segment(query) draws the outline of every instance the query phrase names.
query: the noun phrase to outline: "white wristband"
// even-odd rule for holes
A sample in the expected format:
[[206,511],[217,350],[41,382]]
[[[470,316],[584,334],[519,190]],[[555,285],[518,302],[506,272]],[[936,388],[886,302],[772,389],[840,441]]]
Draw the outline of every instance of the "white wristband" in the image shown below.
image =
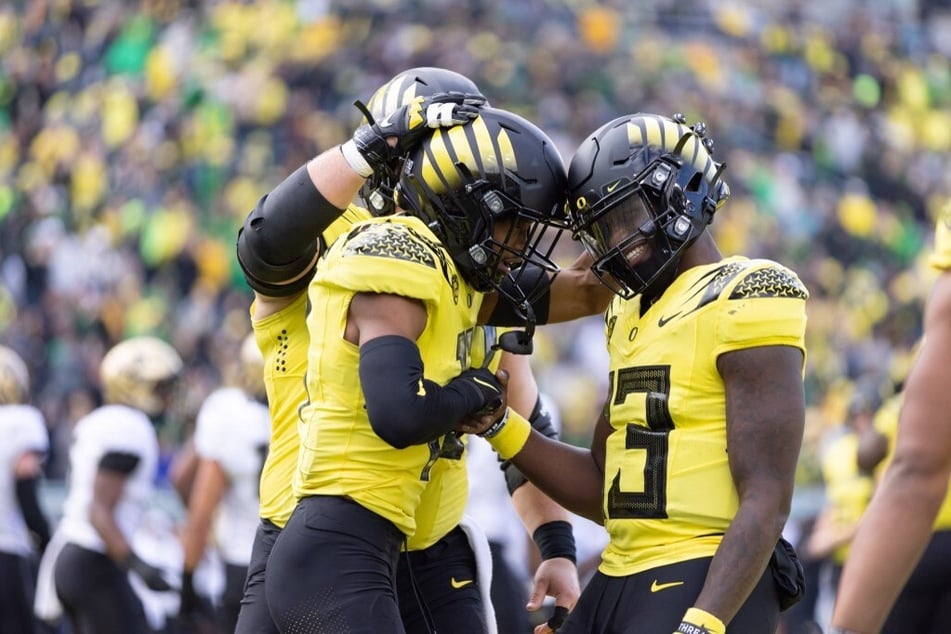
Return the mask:
[[373,169],[356,147],[355,142],[351,139],[340,146],[341,153],[353,171],[364,178],[370,177],[373,173]]

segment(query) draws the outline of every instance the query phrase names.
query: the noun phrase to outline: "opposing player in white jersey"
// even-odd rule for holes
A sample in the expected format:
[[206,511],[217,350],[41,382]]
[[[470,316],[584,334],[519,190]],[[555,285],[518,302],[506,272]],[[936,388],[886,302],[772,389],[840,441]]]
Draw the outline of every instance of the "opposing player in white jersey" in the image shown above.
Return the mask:
[[259,517],[258,483],[268,448],[270,422],[265,395],[263,358],[251,334],[241,345],[239,368],[234,386],[226,385],[210,393],[198,413],[194,438],[195,452],[199,462],[189,497],[187,522],[182,538],[184,554],[181,613],[183,621],[188,622],[200,608],[192,583],[192,576],[202,557],[210,536],[225,567],[225,586],[216,611],[216,618],[221,632],[234,632]]
[[50,537],[49,524],[38,502],[37,485],[41,475],[41,465],[50,444],[43,416],[39,410],[28,404],[30,383],[27,366],[15,351],[0,345],[0,438],[4,439],[0,445],[0,632],[34,632],[32,606],[35,580],[33,554],[44,551]]
[[131,548],[133,536],[151,499],[158,460],[158,442],[152,420],[166,409],[183,364],[179,355],[171,346],[154,337],[134,337],[120,343],[107,352],[100,367],[100,378],[105,404],[76,422],[70,453],[70,471],[63,517],[41,567],[42,579],[47,558],[55,558],[52,570],[55,592],[75,634],[114,632],[148,632],[149,628],[143,606],[129,581],[128,571],[136,573],[149,589],[168,592],[171,588],[159,568],[141,559]]

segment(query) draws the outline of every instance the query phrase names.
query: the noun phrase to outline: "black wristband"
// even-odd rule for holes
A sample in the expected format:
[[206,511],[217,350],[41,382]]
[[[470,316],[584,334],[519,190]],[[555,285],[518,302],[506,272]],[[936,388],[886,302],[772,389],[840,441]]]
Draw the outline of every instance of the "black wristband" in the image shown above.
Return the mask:
[[572,526],[568,521],[558,520],[542,524],[533,532],[533,540],[537,546],[542,560],[546,560],[554,558],[566,558],[576,564],[576,546]]

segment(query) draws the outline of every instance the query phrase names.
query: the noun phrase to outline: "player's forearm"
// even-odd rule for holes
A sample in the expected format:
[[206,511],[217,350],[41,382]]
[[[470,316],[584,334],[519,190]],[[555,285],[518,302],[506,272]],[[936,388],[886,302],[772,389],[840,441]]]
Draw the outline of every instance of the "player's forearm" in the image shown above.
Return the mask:
[[90,522],[101,538],[105,546],[107,555],[114,561],[121,565],[127,560],[131,551],[131,547],[116,522],[111,509],[98,504],[94,501],[91,505],[89,514]]
[[913,468],[905,469],[901,463],[893,463],[867,509],[851,546],[839,585],[832,623],[837,627],[857,632],[877,632],[884,622],[892,606],[921,556],[931,536],[934,520],[944,496],[948,481],[945,475],[942,481],[925,477]]
[[603,476],[589,450],[548,438],[533,430],[521,451],[511,460],[528,479],[557,504],[567,510],[602,524],[602,490]]
[[591,260],[583,256],[571,267],[561,270],[552,282],[550,294],[551,296],[548,323],[558,323],[573,320],[585,316],[603,313],[614,295],[587,267]]
[[184,553],[184,560],[183,567],[185,572],[193,572],[198,565],[201,559],[207,544],[207,536],[211,526],[210,517],[194,517],[190,514],[182,536],[182,545]]
[[307,170],[313,184],[332,205],[342,209],[347,207],[365,182],[365,178],[356,173],[349,165],[341,152],[340,147],[336,146],[320,154],[307,163]]
[[216,459],[200,458],[192,489],[188,506],[188,513],[183,537],[184,567],[185,571],[193,571],[198,564],[204,552],[213,519],[220,503],[228,487],[228,478],[223,466]]
[[720,544],[712,561],[701,593],[694,602],[694,606],[713,614],[725,623],[729,623],[749,596],[765,572],[771,555],[780,536],[786,516],[760,509],[746,509],[742,506],[732,521]]
[[512,494],[512,503],[530,536],[540,525],[554,521],[570,521],[570,514],[550,498],[536,486],[529,482],[515,490]]

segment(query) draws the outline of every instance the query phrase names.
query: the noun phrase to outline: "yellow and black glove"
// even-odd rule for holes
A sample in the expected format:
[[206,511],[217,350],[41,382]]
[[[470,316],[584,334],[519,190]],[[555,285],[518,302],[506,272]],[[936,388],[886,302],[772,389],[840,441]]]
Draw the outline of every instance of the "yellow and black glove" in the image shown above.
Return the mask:
[[[485,97],[457,92],[447,92],[425,97],[419,97],[395,110],[381,120],[362,125],[354,132],[352,139],[340,146],[344,156],[354,171],[366,178],[378,172],[389,170],[393,159],[403,156],[413,149],[423,137],[434,129],[464,124],[479,116],[479,107],[485,103]],[[391,147],[388,138],[396,138],[396,143]],[[368,118],[370,112],[364,111]]]

